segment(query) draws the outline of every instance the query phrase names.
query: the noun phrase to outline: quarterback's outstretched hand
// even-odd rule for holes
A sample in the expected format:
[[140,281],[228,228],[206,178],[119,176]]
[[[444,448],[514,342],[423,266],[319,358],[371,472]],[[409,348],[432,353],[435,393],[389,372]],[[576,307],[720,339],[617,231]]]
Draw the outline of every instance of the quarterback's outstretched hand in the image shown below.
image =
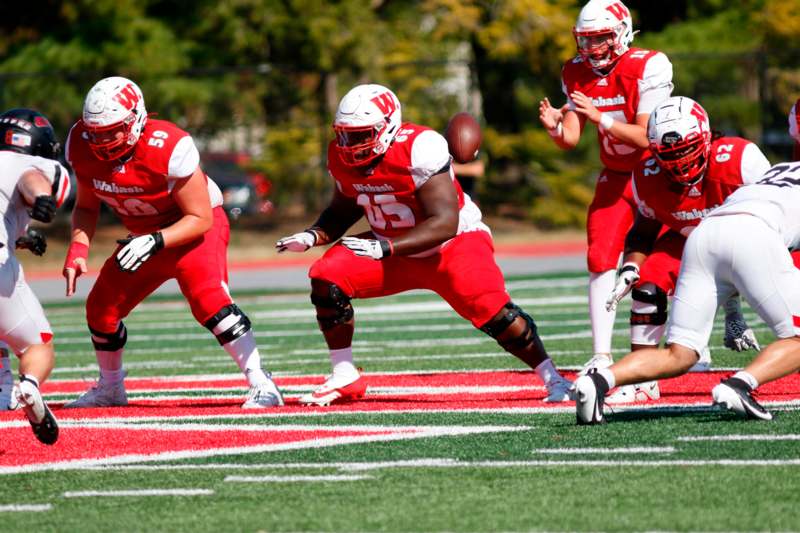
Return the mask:
[[391,242],[386,240],[365,239],[354,237],[344,237],[341,241],[342,244],[359,256],[365,256],[377,260],[382,259],[391,255],[393,250]]
[[539,102],[539,117],[542,124],[547,130],[552,130],[556,129],[563,119],[563,114],[561,110],[553,107],[552,106],[547,97]]
[[275,245],[278,253],[282,253],[286,251],[297,252],[305,252],[316,244],[317,238],[316,234],[311,231],[304,231],[290,236],[284,237],[278,240]]
[[618,304],[621,299],[631,291],[636,282],[640,279],[639,266],[634,263],[625,263],[620,270],[615,287],[606,302],[606,308],[608,312],[616,310]]
[[42,256],[46,251],[47,245],[46,236],[40,231],[34,228],[28,228],[26,235],[19,237],[15,243],[16,248],[21,249],[27,249],[37,256]]
[[151,234],[134,237],[130,237],[116,241],[123,246],[116,256],[116,261],[119,267],[124,271],[134,272],[155,253],[164,248],[164,241],[161,232],[156,232]]
[[594,105],[591,98],[579,91],[574,91],[570,96],[574,103],[576,112],[585,116],[590,121],[596,124],[600,122],[601,117],[601,113]]

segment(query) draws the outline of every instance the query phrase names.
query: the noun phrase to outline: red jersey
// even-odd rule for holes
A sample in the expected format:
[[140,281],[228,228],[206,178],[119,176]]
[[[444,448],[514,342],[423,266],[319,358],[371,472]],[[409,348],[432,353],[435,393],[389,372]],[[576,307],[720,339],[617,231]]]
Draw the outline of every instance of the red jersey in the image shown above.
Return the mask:
[[[386,152],[367,176],[360,169],[344,165],[333,141],[328,146],[328,171],[335,180],[337,188],[344,196],[355,199],[358,205],[362,206],[373,233],[380,238],[393,238],[403,234],[427,218],[417,198],[416,192],[429,178],[438,173],[451,162],[445,138],[430,128],[410,123],[404,123]],[[480,222],[481,216],[477,206],[464,194],[451,169],[450,176],[458,198],[459,214],[459,232],[477,229],[488,229]]]
[[[666,56],[662,52],[634,48],[630,48],[617,62],[608,74],[604,75],[589,67],[581,56],[577,56],[565,64],[562,70],[562,88],[567,97],[570,108],[575,107],[569,95],[575,91],[580,91],[591,99],[594,106],[600,111],[609,114],[616,120],[630,124],[635,123],[636,114],[649,113],[662,101],[670,95],[672,87],[672,67]],[[643,149],[625,144],[598,126],[598,140],[600,144],[601,161],[605,167],[618,172],[631,172],[642,155]]]
[[721,205],[725,199],[742,185],[756,183],[771,166],[755,144],[742,138],[734,137],[722,137],[712,142],[708,166],[704,177],[694,185],[685,187],[672,182],[649,151],[645,155],[635,169],[633,175],[633,191],[640,212],[643,216],[657,220],[673,230],[686,236],[715,208]]
[[[131,156],[125,161],[107,161],[97,158],[89,148],[82,121],[78,121],[70,131],[66,145],[66,156],[74,170],[79,184],[94,191],[95,196],[115,212],[129,231],[134,234],[150,233],[171,225],[184,215],[171,196],[173,180],[190,177],[199,164],[199,155],[190,135],[173,124],[162,120],[148,119]],[[212,197],[212,205],[220,205],[219,189],[209,179],[209,191]]]

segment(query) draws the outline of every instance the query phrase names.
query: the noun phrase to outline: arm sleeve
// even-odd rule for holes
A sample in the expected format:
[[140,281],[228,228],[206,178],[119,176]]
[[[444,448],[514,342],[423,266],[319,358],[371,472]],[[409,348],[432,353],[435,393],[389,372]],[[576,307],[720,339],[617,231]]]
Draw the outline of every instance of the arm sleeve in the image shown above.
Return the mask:
[[639,104],[637,110],[637,114],[650,114],[658,104],[670,97],[673,89],[672,76],[673,72],[671,63],[665,54],[658,52],[648,60],[645,66],[642,78],[638,83],[639,91]]
[[179,140],[176,144],[170,157],[168,165],[168,176],[172,179],[179,178],[186,178],[192,175],[199,165],[200,160],[198,151],[193,141],[192,137],[187,135]]
[[792,107],[789,113],[788,119],[789,127],[789,134],[795,141],[800,142],[800,134],[798,122],[797,107],[797,102]]
[[749,143],[744,149],[742,153],[741,164],[741,176],[743,184],[753,184],[760,180],[766,172],[771,166],[769,161],[755,143]]
[[451,159],[445,138],[440,134],[433,130],[425,130],[415,138],[411,150],[411,172],[416,188],[421,187],[429,178],[442,170],[450,163]]

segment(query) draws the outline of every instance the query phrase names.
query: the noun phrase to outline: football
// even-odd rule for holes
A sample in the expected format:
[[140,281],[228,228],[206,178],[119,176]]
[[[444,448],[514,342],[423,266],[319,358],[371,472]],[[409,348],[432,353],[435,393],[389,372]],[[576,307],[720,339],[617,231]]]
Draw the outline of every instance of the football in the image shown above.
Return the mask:
[[450,120],[445,131],[445,137],[447,141],[449,150],[455,161],[459,163],[467,163],[472,161],[476,158],[481,145],[482,139],[481,127],[476,119],[470,114],[466,112],[461,112],[454,115]]

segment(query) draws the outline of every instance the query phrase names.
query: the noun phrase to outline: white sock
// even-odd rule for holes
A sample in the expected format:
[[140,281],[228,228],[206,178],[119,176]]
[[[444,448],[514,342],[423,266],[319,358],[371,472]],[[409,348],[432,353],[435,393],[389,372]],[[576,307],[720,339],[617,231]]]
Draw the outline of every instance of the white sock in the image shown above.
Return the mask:
[[597,373],[608,383],[609,389],[613,389],[616,385],[616,380],[614,375],[612,371],[608,368],[601,368],[597,369]]
[[751,390],[754,390],[760,385],[754,376],[748,372],[743,370],[736,373],[733,377],[741,380],[748,384],[751,388]]
[[334,375],[346,378],[358,378],[358,371],[353,362],[352,347],[347,347],[340,349],[334,349],[330,350],[330,358]]
[[39,388],[39,382],[37,378],[32,375],[28,374],[21,374],[20,376],[21,380],[23,378],[28,381],[32,382],[37,386],[35,387]]
[[123,381],[124,377],[124,370],[122,367],[122,356],[124,349],[120,349],[115,351],[110,351],[96,350],[96,356],[102,380],[106,383],[115,384]]
[[554,365],[552,359],[547,358],[538,365],[535,369],[535,371],[545,384],[560,380],[561,376]]
[[257,347],[253,331],[251,329],[241,336],[222,346],[226,351],[237,364],[246,377],[251,387],[260,385],[265,383],[269,380],[261,367],[261,361],[260,354]]
[[616,282],[616,270],[611,270],[601,273],[590,273],[589,290],[589,310],[593,342],[594,354],[608,354],[610,359],[613,331],[616,311],[607,311],[605,305],[608,297],[614,289]]

